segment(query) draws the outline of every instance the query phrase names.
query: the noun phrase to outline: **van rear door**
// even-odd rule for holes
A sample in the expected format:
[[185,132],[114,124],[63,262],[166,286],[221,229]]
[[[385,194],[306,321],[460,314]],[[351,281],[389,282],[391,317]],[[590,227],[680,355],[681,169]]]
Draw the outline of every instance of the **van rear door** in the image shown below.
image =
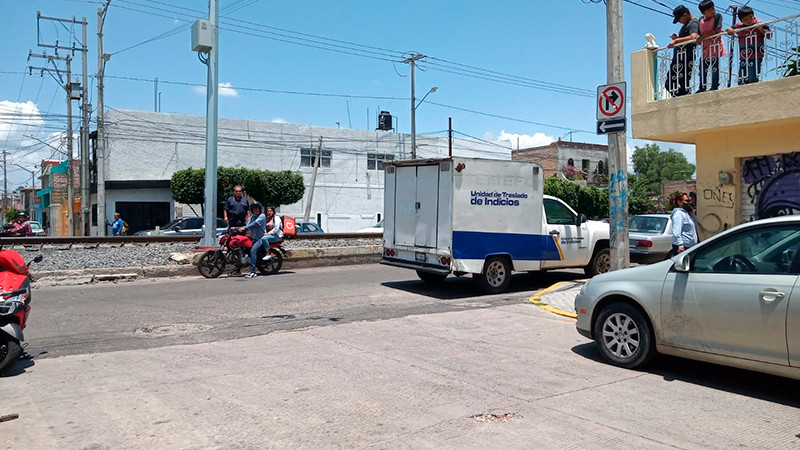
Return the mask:
[[394,244],[426,248],[436,248],[438,232],[437,220],[439,203],[439,165],[425,165],[423,166],[396,166],[396,172],[394,222]]

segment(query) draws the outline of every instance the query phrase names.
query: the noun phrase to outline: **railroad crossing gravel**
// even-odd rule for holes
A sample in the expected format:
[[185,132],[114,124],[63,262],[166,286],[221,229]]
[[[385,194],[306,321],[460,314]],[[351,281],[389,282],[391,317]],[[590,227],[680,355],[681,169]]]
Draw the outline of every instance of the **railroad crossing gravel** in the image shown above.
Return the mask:
[[[166,266],[178,264],[169,258],[174,253],[189,254],[197,247],[196,243],[184,243],[108,244],[68,244],[16,245],[11,247],[22,255],[26,261],[31,261],[37,254],[42,254],[44,258],[42,262],[35,264],[35,271],[91,269],[133,267]],[[325,248],[382,245],[382,238],[366,238],[318,239],[312,240],[302,239],[286,240],[283,247],[288,250],[306,248]]]

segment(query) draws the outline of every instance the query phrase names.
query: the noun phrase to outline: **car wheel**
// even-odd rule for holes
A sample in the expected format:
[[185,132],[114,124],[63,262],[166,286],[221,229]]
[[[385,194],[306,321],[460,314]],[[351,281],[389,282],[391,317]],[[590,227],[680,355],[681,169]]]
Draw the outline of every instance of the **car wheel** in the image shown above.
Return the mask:
[[445,280],[448,274],[439,274],[418,270],[416,272],[419,278],[423,281],[427,283],[439,283]]
[[214,251],[208,251],[202,255],[198,263],[198,269],[201,275],[207,278],[217,278],[223,273],[226,263],[224,254],[221,251],[218,250]]
[[507,258],[496,256],[487,259],[482,273],[473,275],[481,289],[486,293],[493,294],[504,292],[510,284],[511,280],[511,266]]
[[595,341],[601,353],[606,360],[613,364],[621,367],[633,369],[645,365],[655,354],[652,329],[648,320],[639,310],[629,304],[618,302],[605,307],[597,317],[594,328]]
[[21,348],[18,342],[7,335],[0,333],[0,375],[4,374],[9,371],[19,358],[21,353]]
[[584,269],[585,274],[590,277],[610,271],[610,250],[607,248],[602,248],[595,251],[588,265]]

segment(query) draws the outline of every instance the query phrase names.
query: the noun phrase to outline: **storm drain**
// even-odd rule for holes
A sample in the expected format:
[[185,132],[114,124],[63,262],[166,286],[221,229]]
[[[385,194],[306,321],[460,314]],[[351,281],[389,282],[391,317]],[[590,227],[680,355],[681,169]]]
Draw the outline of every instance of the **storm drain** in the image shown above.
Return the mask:
[[138,336],[151,338],[168,336],[183,335],[206,331],[214,328],[210,325],[190,323],[179,323],[177,324],[165,324],[139,328],[134,331],[134,334]]
[[508,422],[513,420],[522,418],[522,416],[514,413],[495,414],[487,413],[471,416],[470,419],[472,419],[483,422]]

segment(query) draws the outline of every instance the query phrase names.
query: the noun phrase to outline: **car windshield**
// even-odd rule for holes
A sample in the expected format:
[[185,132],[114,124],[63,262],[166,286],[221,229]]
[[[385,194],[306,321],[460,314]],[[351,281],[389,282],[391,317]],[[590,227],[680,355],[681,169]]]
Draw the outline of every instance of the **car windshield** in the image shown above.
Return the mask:
[[30,227],[31,225],[32,230],[42,230],[42,226],[37,222],[30,222]]
[[171,229],[180,222],[180,219],[175,219],[169,222],[165,225],[161,227],[162,230],[166,230]]
[[659,233],[663,233],[666,227],[668,219],[665,217],[655,217],[643,215],[641,216],[635,216],[630,219],[629,228],[631,232]]

